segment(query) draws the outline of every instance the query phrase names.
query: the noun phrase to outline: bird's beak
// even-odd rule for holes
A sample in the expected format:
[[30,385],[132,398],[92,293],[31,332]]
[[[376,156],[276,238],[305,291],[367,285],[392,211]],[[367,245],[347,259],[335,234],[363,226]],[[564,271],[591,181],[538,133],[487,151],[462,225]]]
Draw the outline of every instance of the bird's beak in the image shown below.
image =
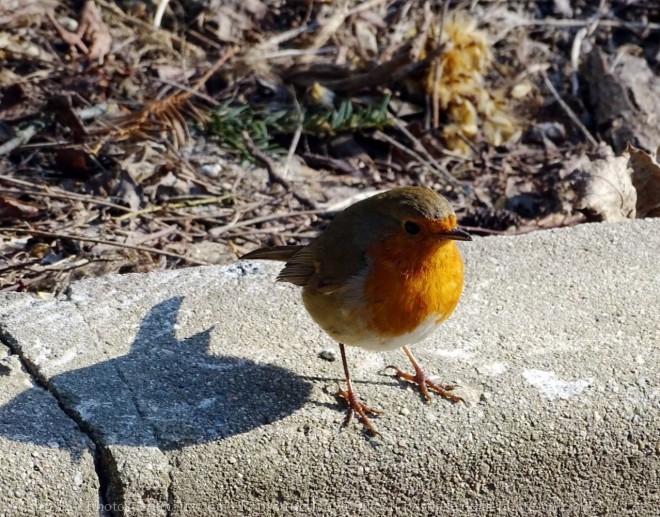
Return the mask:
[[468,232],[457,227],[443,233],[439,235],[445,239],[461,241],[470,241],[473,239]]

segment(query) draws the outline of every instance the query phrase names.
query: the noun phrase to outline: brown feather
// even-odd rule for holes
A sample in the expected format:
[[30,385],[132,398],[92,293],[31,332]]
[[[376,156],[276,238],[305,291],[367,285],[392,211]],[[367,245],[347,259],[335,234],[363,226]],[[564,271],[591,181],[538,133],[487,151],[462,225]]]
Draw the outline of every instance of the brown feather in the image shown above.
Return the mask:
[[303,246],[297,245],[289,245],[285,246],[278,246],[254,250],[240,257],[241,260],[246,259],[259,259],[279,261],[287,261],[303,248]]

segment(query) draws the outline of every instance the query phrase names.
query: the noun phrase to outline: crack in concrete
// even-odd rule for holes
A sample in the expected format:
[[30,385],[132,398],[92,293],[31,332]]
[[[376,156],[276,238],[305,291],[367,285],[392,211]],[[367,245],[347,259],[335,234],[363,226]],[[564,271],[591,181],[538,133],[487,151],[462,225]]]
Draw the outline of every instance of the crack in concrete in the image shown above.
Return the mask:
[[168,458],[168,463],[170,467],[168,473],[168,477],[169,481],[167,489],[167,498],[168,506],[167,508],[166,517],[172,517],[174,508],[174,493],[173,489],[174,485],[173,471],[173,467]]
[[[74,422],[78,430],[89,438],[94,447],[92,454],[95,470],[99,484],[99,516],[104,517],[109,517],[115,513],[110,509],[123,507],[124,492],[122,484],[114,481],[118,472],[113,454],[100,435],[74,409],[67,406],[66,399],[31,360],[24,355],[21,347],[7,330],[0,323],[0,341],[8,347],[12,354],[17,356],[24,371],[30,376],[34,383],[52,395],[55,399],[61,411]],[[141,409],[134,392],[124,373],[119,368],[115,367],[118,376],[126,387],[129,393],[135,411],[143,422],[150,428],[159,449],[162,453],[162,438]],[[95,325],[91,325],[86,313],[78,301],[72,298],[69,289],[59,303],[71,303],[90,333],[95,336],[97,341],[112,347],[98,331]],[[166,490],[168,505],[171,498],[172,484],[173,480],[171,474],[172,466],[167,455],[163,453],[167,462],[169,483]],[[167,516],[171,515],[171,508],[168,508]]]
[[95,470],[99,484],[98,494],[99,498],[99,516],[104,517],[110,515],[104,510],[109,506],[106,496],[109,482],[107,473],[105,471],[102,456],[101,444],[97,442],[92,431],[82,419],[78,418],[74,411],[66,406],[59,393],[44,376],[40,373],[38,368],[27,358],[21,352],[20,347],[16,346],[13,339],[7,333],[5,329],[0,324],[0,340],[4,345],[8,347],[12,354],[17,356],[23,369],[30,377],[34,384],[45,390],[53,396],[62,412],[76,425],[77,429],[89,439],[94,446],[92,454]]
[[[166,490],[168,506],[167,517],[171,515],[172,503],[171,505],[173,480],[172,475],[172,465],[168,457],[163,451],[163,440],[158,430],[149,420],[140,407],[139,400],[125,374],[116,364],[113,365],[118,377],[122,382],[130,395],[130,399],[135,411],[139,416],[142,422],[150,429],[158,447],[166,460],[168,469],[168,476],[169,482]],[[72,304],[89,330],[95,335],[97,340],[106,344],[108,348],[112,348],[112,344],[106,341],[99,332],[95,325],[91,325],[88,320],[86,311],[82,308],[80,302],[74,299],[70,288],[65,291],[65,301]],[[110,450],[106,448],[109,459],[103,460],[106,468],[105,474],[107,480],[106,493],[106,499],[110,493],[117,493],[121,501],[111,501],[123,506],[124,500],[124,490],[119,482],[119,489],[110,491],[113,473],[117,468],[112,466],[114,463],[114,459]],[[98,457],[103,458],[102,452]]]

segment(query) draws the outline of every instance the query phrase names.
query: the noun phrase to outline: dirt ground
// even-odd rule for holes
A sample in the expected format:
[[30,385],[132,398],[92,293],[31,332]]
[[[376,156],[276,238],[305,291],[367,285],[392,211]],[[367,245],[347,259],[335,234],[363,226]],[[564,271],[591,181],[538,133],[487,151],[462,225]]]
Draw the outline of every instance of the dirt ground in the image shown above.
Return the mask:
[[4,0],[0,5],[0,291],[30,291],[46,297],[62,293],[73,280],[114,272],[138,272],[228,262],[257,246],[304,242],[321,230],[337,211],[365,195],[400,185],[424,185],[439,191],[453,202],[461,225],[477,235],[514,234],[599,220],[660,215],[660,173],[655,154],[660,140],[660,4],[655,1],[492,1],[344,0],[217,0],[141,2],[102,0],[81,2]]

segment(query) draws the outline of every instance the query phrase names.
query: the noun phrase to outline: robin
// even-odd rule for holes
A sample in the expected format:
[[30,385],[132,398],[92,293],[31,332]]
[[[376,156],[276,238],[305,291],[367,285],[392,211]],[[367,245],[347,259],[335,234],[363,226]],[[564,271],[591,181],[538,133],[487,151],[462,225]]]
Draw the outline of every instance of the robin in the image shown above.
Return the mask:
[[430,189],[419,187],[402,187],[381,193],[353,204],[335,217],[325,231],[305,246],[295,245],[258,249],[245,255],[241,259],[267,259],[287,262],[276,280],[301,286],[304,305],[315,322],[339,344],[346,382],[346,389],[339,388],[338,396],[347,402],[348,410],[344,425],[348,424],[355,413],[372,436],[378,434],[367,415],[383,414],[360,402],[352,385],[346,357],[345,344],[380,351],[402,348],[413,365],[415,374],[408,374],[393,366],[397,378],[417,384],[425,398],[430,401],[429,389],[454,402],[461,402],[461,398],[450,392],[455,386],[444,386],[430,382],[408,347],[428,337],[438,325],[449,316],[457,305],[463,286],[463,262],[455,241],[471,241],[470,235],[457,227],[455,213],[446,199]]

